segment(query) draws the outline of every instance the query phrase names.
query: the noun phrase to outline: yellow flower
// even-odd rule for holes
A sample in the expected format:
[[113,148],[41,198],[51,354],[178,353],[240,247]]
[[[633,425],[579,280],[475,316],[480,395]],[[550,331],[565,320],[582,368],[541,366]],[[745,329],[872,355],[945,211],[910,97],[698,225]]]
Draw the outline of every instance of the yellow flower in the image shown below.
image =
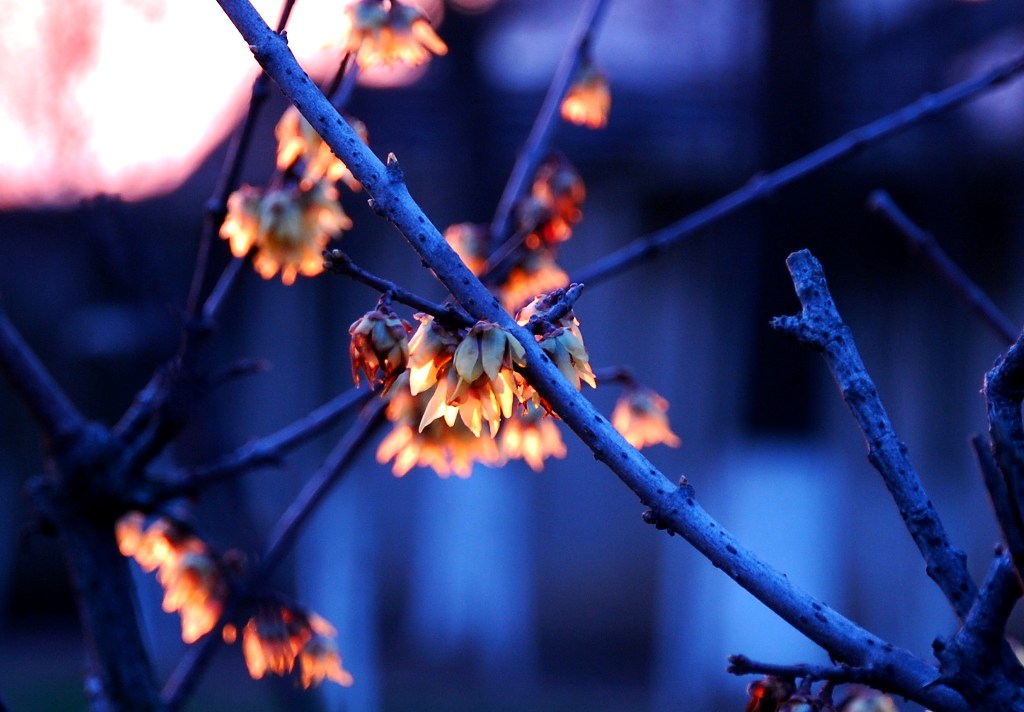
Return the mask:
[[348,671],[344,670],[338,647],[333,637],[315,633],[303,648],[299,657],[302,686],[307,689],[313,685],[317,685],[326,680],[331,680],[345,687],[353,685],[353,677]]
[[332,236],[351,228],[352,223],[337,200],[337,190],[323,179],[284,189],[272,189],[264,193],[257,188],[244,186],[230,196],[228,202],[228,214],[221,228],[220,235],[229,242],[234,257],[244,257],[254,246],[257,250],[253,262],[254,268],[264,279],[270,279],[280,270],[283,283],[291,285],[298,274],[313,276],[323,272],[322,254]]
[[243,630],[243,653],[250,676],[254,679],[260,679],[268,672],[278,675],[284,675],[292,671],[296,657],[306,643],[312,636],[312,632],[306,623],[298,619],[289,608],[282,606],[264,607],[250,619]]
[[413,316],[419,321],[420,325],[410,340],[408,364],[410,390],[414,396],[432,387],[437,381],[442,369],[447,367],[459,342],[458,337],[436,322],[431,315],[418,313]]
[[482,321],[472,327],[453,353],[451,366],[447,368],[444,378],[437,378],[434,392],[424,411],[419,427],[421,431],[430,423],[443,416],[450,427],[457,414],[474,435],[479,436],[484,420],[488,423],[492,439],[496,435],[502,418],[511,416],[514,399],[520,396],[512,365],[525,365],[523,347],[513,336],[493,323]]
[[[324,179],[332,183],[343,181],[354,191],[361,190],[361,185],[342,160],[338,158],[311,125],[294,106],[290,106],[282,116],[275,129],[275,135],[278,141],[276,163],[278,170],[286,171],[292,168],[299,159],[305,160],[301,178],[314,182]],[[349,117],[348,122],[364,142],[368,143],[368,136],[365,124],[359,120]]]
[[412,328],[384,304],[379,304],[377,309],[366,313],[352,324],[349,330],[351,336],[350,351],[353,379],[357,387],[361,384],[358,372],[362,371],[372,390],[377,385],[383,385],[383,393],[387,393],[398,376],[405,371],[409,355],[409,344],[408,335]]
[[606,125],[611,103],[610,87],[606,76],[598,70],[592,61],[585,61],[580,67],[561,105],[561,114],[564,119],[576,125],[583,125],[593,129],[601,128]]
[[381,65],[390,66],[398,61],[412,67],[430,60],[431,53],[442,56],[448,52],[447,45],[439,38],[425,17],[416,9],[393,0],[385,6],[383,0],[359,0],[347,8],[349,26],[347,39],[343,47],[344,52],[354,52],[357,64],[363,69]]
[[487,268],[488,253],[487,226],[468,223],[450,225],[444,232],[445,239],[474,275],[480,276]]
[[578,391],[581,387],[581,381],[596,389],[596,380],[589,362],[589,357],[577,324],[566,327],[558,327],[538,338],[541,347],[549,356],[569,382],[573,384]]
[[564,157],[556,156],[545,161],[539,168],[532,184],[531,197],[548,210],[548,217],[534,228],[534,233],[546,243],[563,242],[571,236],[572,226],[582,219],[581,207],[586,197],[586,189],[581,177],[574,167]]
[[133,557],[146,572],[157,570],[158,581],[165,590],[162,606],[167,613],[178,612],[181,618],[182,638],[186,643],[193,643],[211,630],[221,615],[228,588],[222,567],[202,540],[181,530],[178,525],[166,518],[159,518],[144,529],[144,516],[137,512],[132,512],[121,518],[115,527],[118,544],[123,555]]
[[420,431],[418,427],[428,400],[425,393],[414,397],[408,387],[408,374],[399,378],[391,392],[386,415],[396,426],[381,442],[376,453],[377,462],[383,464],[393,460],[392,471],[398,477],[404,476],[414,467],[431,467],[441,478],[454,474],[463,478],[470,476],[474,462],[497,466],[504,462],[495,440],[476,436],[462,423],[455,420],[451,426],[441,421],[434,421]]
[[549,457],[565,458],[567,451],[558,428],[552,418],[547,416],[542,409],[531,405],[527,409],[525,413],[517,415],[503,422],[499,435],[499,446],[503,455],[510,459],[523,459],[531,469],[537,472],[543,470],[543,461]]
[[679,447],[680,439],[670,428],[667,416],[669,405],[666,399],[649,388],[634,387],[626,390],[618,401],[612,415],[612,424],[626,439],[634,447],[641,448],[656,444],[663,443],[671,447]]
[[505,280],[498,289],[499,297],[506,311],[514,312],[540,294],[569,285],[569,277],[555,262],[545,250],[531,254],[518,265],[510,270]]

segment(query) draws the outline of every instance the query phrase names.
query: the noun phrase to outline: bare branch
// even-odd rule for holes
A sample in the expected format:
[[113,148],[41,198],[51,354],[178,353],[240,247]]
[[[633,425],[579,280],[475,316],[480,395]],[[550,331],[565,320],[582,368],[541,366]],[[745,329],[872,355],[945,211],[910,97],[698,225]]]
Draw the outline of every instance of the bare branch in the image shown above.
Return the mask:
[[917,473],[907,455],[905,446],[897,437],[887,413],[857,351],[850,329],[842,320],[831,297],[820,263],[807,250],[789,255],[787,263],[802,310],[799,316],[775,317],[771,325],[821,352],[845,401],[865,438],[868,448],[868,459],[884,480],[905,523],[926,563],[929,576],[938,584],[960,619],[964,619],[977,595],[977,589],[968,572],[964,553],[951,543]]
[[247,0],[218,0],[266,71],[365,187],[382,215],[394,223],[425,262],[472,317],[494,322],[514,335],[524,347],[527,364],[524,371],[530,383],[596,455],[654,512],[655,520],[680,535],[759,600],[838,659],[856,665],[877,664],[890,676],[889,687],[938,711],[965,712],[969,708],[960,695],[940,681],[934,668],[906,651],[887,644],[796,587],[787,578],[758,559],[711,518],[696,501],[690,485],[675,486],[619,434],[561,374],[528,331],[520,327],[462,262],[409,194],[399,171],[382,165],[303,72],[280,37],[270,30]]
[[85,419],[25,342],[4,311],[0,307],[0,368],[14,390],[24,402],[53,449],[58,453],[75,443],[86,425]]
[[175,473],[166,478],[172,483],[159,490],[158,499],[165,499],[193,493],[210,485],[244,473],[260,465],[278,462],[291,450],[323,432],[353,408],[360,406],[373,396],[372,392],[353,389],[344,392],[292,423],[269,435],[249,442],[211,464]]
[[490,235],[494,247],[500,246],[506,239],[513,208],[547,152],[550,140],[558,121],[559,107],[588,49],[598,24],[608,4],[607,0],[588,0],[578,19],[577,24],[567,44],[539,112],[524,145],[520,151],[500,199],[490,227]]
[[749,675],[753,674],[768,675],[788,680],[829,681],[836,683],[858,683],[881,689],[877,670],[871,668],[842,665],[829,666],[802,664],[784,665],[755,661],[744,655],[734,655],[729,657],[727,672],[736,675]]
[[886,191],[878,190],[869,195],[868,204],[873,211],[881,214],[905,239],[912,251],[921,255],[939,276],[944,279],[954,292],[972,311],[976,313],[994,334],[1010,345],[1015,341],[1020,331],[992,300],[941,247],[932,234],[919,227],[898,207]]
[[349,276],[355,280],[367,285],[381,293],[389,293],[392,299],[425,313],[432,315],[444,323],[470,327],[475,322],[456,306],[441,305],[430,302],[404,289],[392,282],[367,271],[354,263],[347,254],[336,248],[325,253],[325,269],[332,272]]
[[589,265],[572,276],[572,280],[595,284],[619,273],[624,269],[660,252],[716,222],[751,204],[771,197],[780,189],[831,164],[856,153],[915,124],[942,113],[1008,81],[1024,71],[1024,54],[988,72],[972,78],[934,94],[928,94],[916,101],[890,114],[858,128],[773,172],[754,177],[744,186],[684,218],[651,234],[639,238]]
[[[1001,466],[997,465],[993,454],[981,436],[974,436],[972,442],[997,521],[1000,526],[1011,559],[1017,572],[1024,571],[1024,525],[1018,503],[1011,495],[1003,472],[1012,472],[1020,469],[1020,465],[1008,461]],[[1009,452],[1002,444],[998,449],[1005,454]]]

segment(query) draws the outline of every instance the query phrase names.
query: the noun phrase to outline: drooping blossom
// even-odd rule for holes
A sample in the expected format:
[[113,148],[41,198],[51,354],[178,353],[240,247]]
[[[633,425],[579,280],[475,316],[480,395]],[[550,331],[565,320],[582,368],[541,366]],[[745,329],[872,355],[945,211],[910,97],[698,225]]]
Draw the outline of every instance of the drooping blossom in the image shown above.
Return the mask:
[[315,632],[303,648],[299,655],[301,682],[304,688],[309,688],[314,685],[318,685],[325,680],[330,680],[346,687],[353,685],[353,676],[342,667],[342,661],[335,638]]
[[569,285],[569,276],[556,263],[546,250],[540,250],[525,256],[518,265],[509,270],[508,275],[498,288],[499,299],[506,310],[513,313],[532,300],[538,295]]
[[565,458],[567,450],[554,419],[546,414],[543,409],[530,404],[525,412],[517,414],[503,422],[499,434],[499,445],[502,455],[510,459],[523,459],[530,468],[536,472],[543,470],[544,462],[548,457]]
[[305,621],[297,617],[289,607],[278,605],[269,605],[264,607],[245,624],[242,634],[242,645],[244,657],[250,676],[254,679],[259,679],[268,673],[283,676],[293,671],[296,658],[306,643],[312,636],[312,631]]
[[164,517],[158,518],[147,527],[142,513],[130,512],[117,522],[115,533],[121,553],[136,560],[145,572],[157,571],[158,580],[165,590],[162,606],[167,613],[178,612],[181,618],[182,638],[186,643],[193,643],[211,630],[222,613],[228,590],[225,573],[219,561],[200,538],[183,530],[178,524]]
[[611,103],[611,93],[607,78],[596,66],[592,60],[585,60],[578,70],[563,100],[560,109],[561,115],[566,121],[593,129],[597,129],[606,126]]
[[496,435],[502,419],[510,417],[514,400],[520,397],[513,366],[525,364],[523,347],[510,333],[493,323],[481,321],[469,329],[453,353],[451,366],[445,370],[444,377],[437,379],[434,391],[426,407],[419,426],[421,430],[436,419],[443,417],[450,427],[457,414],[474,435],[479,436],[484,422],[488,423],[492,439]]
[[[315,182],[323,179],[331,183],[342,181],[353,191],[361,191],[361,185],[341,159],[337,157],[312,126],[294,106],[290,106],[283,114],[275,129],[275,136],[278,142],[276,161],[277,169],[283,171],[291,170],[300,158],[303,162],[300,177],[305,180]],[[365,123],[351,117],[346,117],[349,123],[365,144],[369,141]]]
[[378,385],[382,386],[382,392],[386,394],[399,375],[405,371],[409,355],[409,342],[408,335],[411,331],[410,325],[398,316],[382,301],[375,310],[368,312],[354,322],[350,328],[350,355],[353,377],[356,387],[360,385],[359,373],[362,371],[372,390]]
[[487,226],[470,223],[460,223],[449,226],[444,233],[445,239],[474,275],[480,276],[486,269],[488,260],[488,251]]
[[642,448],[661,443],[673,447],[680,446],[680,439],[670,428],[667,415],[669,403],[663,396],[646,387],[630,387],[625,390],[617,402],[612,414],[612,426],[621,433],[630,444],[637,448]]
[[443,57],[449,48],[438,36],[425,16],[416,8],[391,0],[359,0],[347,7],[348,33],[343,45],[343,52],[355,52],[355,60],[360,67],[366,69],[378,66],[390,66],[396,63],[402,63],[408,66],[416,66],[429,60],[432,53]]
[[555,155],[544,161],[536,172],[529,195],[519,202],[516,211],[519,230],[526,234],[525,242],[526,248],[535,249],[543,245],[556,244],[568,240],[572,233],[572,227],[582,219],[581,207],[586,197],[585,185],[575,167],[563,156]]
[[398,379],[390,392],[386,416],[394,425],[392,430],[379,444],[376,454],[377,461],[382,464],[393,461],[392,472],[400,478],[416,467],[429,467],[444,479],[453,474],[462,478],[470,477],[474,462],[495,466],[503,465],[503,458],[494,439],[474,435],[463,423],[457,420],[450,426],[442,420],[434,420],[420,431],[419,427],[428,399],[428,393],[413,396],[409,388],[407,372]]
[[227,216],[220,230],[221,237],[228,240],[233,256],[244,257],[252,248],[257,249],[252,263],[257,272],[265,279],[273,278],[280,270],[282,282],[287,285],[293,284],[297,275],[314,276],[323,271],[323,252],[332,237],[352,227],[352,223],[341,207],[336,189],[324,180],[305,182],[289,188],[263,190],[250,186],[244,186],[229,196]]
[[[536,337],[539,344],[570,383],[579,391],[582,381],[596,389],[596,380],[589,362],[589,355],[584,344],[578,321],[570,308],[564,315],[558,318],[547,320]],[[537,296],[528,304],[517,312],[516,321],[521,325],[528,325],[534,315],[544,315],[556,304],[560,296],[557,292],[548,292]],[[532,388],[527,387],[524,399],[540,400]]]
[[417,395],[432,387],[449,364],[459,343],[459,337],[437,322],[432,315],[418,313],[413,316],[421,323],[410,340],[408,365],[410,390],[413,395]]

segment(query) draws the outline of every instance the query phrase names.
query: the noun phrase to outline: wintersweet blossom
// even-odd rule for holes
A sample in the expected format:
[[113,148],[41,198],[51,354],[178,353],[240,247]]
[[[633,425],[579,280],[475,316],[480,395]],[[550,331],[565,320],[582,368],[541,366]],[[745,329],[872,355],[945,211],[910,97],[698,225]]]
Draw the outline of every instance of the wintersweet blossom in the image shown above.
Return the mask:
[[536,472],[543,470],[544,462],[548,457],[565,458],[567,451],[558,428],[553,419],[546,414],[543,409],[529,405],[526,411],[504,421],[499,434],[499,445],[502,455],[510,459],[523,459],[530,468]]
[[157,571],[157,579],[165,591],[162,607],[167,613],[178,612],[181,618],[182,638],[186,643],[193,643],[211,630],[220,616],[228,590],[226,579],[221,565],[201,539],[182,530],[180,526],[165,518],[158,518],[147,527],[142,513],[130,512],[117,522],[115,533],[120,551],[124,556],[133,557],[146,572]]
[[513,313],[538,295],[569,285],[569,277],[545,250],[529,254],[518,266],[512,268],[498,289],[499,298],[505,310]]
[[393,460],[392,472],[400,478],[416,467],[429,467],[444,479],[452,474],[462,478],[470,477],[474,462],[497,466],[504,462],[496,442],[491,438],[475,436],[463,423],[456,420],[451,426],[437,419],[421,430],[418,426],[428,400],[427,393],[414,396],[409,389],[407,372],[398,379],[390,392],[386,416],[395,426],[379,445],[376,454],[377,462],[384,464]]
[[348,33],[342,51],[355,53],[356,63],[364,69],[382,65],[389,66],[398,63],[415,66],[428,61],[432,53],[443,57],[449,48],[438,36],[424,15],[415,8],[392,0],[388,3],[378,0],[360,0],[347,7]]
[[470,223],[460,223],[449,226],[444,233],[445,239],[474,275],[480,276],[487,268],[488,258],[487,226]]
[[266,606],[248,621],[243,630],[242,641],[243,653],[250,676],[254,679],[260,679],[267,673],[278,675],[284,675],[291,672],[296,658],[305,644],[313,636],[309,626],[300,621],[287,606]]
[[[343,181],[353,191],[361,190],[361,184],[354,176],[343,161],[337,157],[312,126],[294,106],[290,106],[283,114],[275,129],[275,136],[278,142],[276,161],[277,169],[283,171],[291,170],[299,159],[304,160],[300,178],[313,182],[324,179],[332,183]],[[349,123],[365,144],[369,141],[365,124],[357,119],[346,117]]]
[[514,400],[522,397],[513,370],[514,365],[525,365],[523,346],[509,333],[492,322],[480,321],[470,329],[454,351],[451,366],[447,369],[443,378],[438,378],[431,398],[426,407],[419,426],[421,430],[436,419],[443,417],[450,427],[457,414],[474,435],[479,436],[484,422],[488,423],[492,439],[496,435],[502,419],[510,417]]
[[433,316],[422,313],[418,313],[413,316],[421,323],[409,341],[409,353],[408,366],[410,391],[414,396],[427,390],[436,384],[439,376],[450,362],[459,343],[459,338],[435,320]]
[[314,276],[323,271],[322,253],[333,236],[352,227],[352,223],[341,207],[336,189],[324,180],[305,181],[294,187],[264,191],[251,186],[244,186],[229,196],[227,216],[220,230],[221,237],[228,240],[233,256],[242,258],[255,246],[254,267],[264,279],[270,279],[280,271],[282,282],[287,285],[293,284],[297,275]]
[[852,693],[842,704],[841,709],[845,712],[898,712],[898,708],[892,697],[871,689],[858,687]]
[[351,336],[350,349],[353,379],[358,388],[360,384],[359,372],[363,373],[371,388],[381,385],[386,394],[398,376],[406,370],[409,354],[408,334],[412,331],[410,325],[395,314],[386,304],[380,303],[376,309],[366,313],[352,324],[349,330]]
[[315,633],[300,652],[299,658],[302,686],[307,689],[313,685],[318,685],[325,680],[331,680],[346,687],[353,685],[353,676],[342,667],[342,662],[336,641],[331,637]]
[[607,77],[599,71],[593,61],[588,60],[581,65],[560,107],[562,117],[567,121],[593,129],[601,128],[606,125],[611,104],[611,93]]
[[547,218],[540,221],[533,229],[533,235],[547,243],[563,242],[571,236],[573,225],[582,219],[581,207],[586,197],[586,189],[581,177],[576,169],[568,160],[561,156],[553,156],[542,163],[534,177],[530,197],[547,211]]
[[612,424],[626,439],[634,447],[641,448],[660,443],[673,447],[680,446],[680,439],[670,428],[667,415],[669,404],[665,398],[651,389],[642,387],[633,387],[626,390],[619,399],[612,414]]

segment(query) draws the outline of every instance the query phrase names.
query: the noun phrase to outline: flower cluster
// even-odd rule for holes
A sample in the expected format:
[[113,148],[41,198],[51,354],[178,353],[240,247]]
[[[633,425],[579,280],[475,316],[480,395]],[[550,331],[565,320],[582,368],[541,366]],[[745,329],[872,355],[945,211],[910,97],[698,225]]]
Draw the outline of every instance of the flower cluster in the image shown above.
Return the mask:
[[347,7],[348,30],[342,51],[354,53],[357,65],[365,69],[402,63],[409,66],[416,66],[429,60],[432,54],[443,56],[448,52],[447,46],[438,36],[426,18],[417,9],[393,0],[358,0]]
[[[278,142],[276,164],[278,171],[295,171],[297,164],[302,163],[301,168],[298,172],[302,180],[313,183],[324,180],[330,183],[344,182],[352,191],[359,191],[362,187],[343,161],[337,157],[312,126],[294,106],[290,106],[281,117],[275,129],[275,136]],[[348,116],[348,122],[364,142],[368,144],[368,133],[364,123]]]
[[556,305],[562,294],[561,289],[538,296],[516,314],[516,321],[523,326],[530,324],[537,318],[545,326],[537,336],[541,348],[545,351],[569,382],[573,384],[577,390],[581,389],[581,383],[586,383],[596,389],[596,379],[589,362],[589,355],[584,344],[578,320],[570,308],[562,317],[550,318],[549,313]]
[[580,66],[569,89],[560,107],[561,115],[566,121],[593,129],[603,128],[607,123],[611,102],[611,94],[607,77],[598,69],[592,59],[586,58]]
[[165,590],[162,607],[168,613],[177,611],[181,617],[182,639],[187,643],[193,643],[213,628],[222,612],[227,593],[227,583],[222,566],[203,541],[167,518],[158,518],[146,527],[144,515],[138,512],[132,512],[119,519],[116,528],[116,537],[120,551],[125,556],[134,558],[147,573],[157,570],[158,580]]
[[[290,674],[298,664],[303,687],[308,688],[325,680],[331,680],[343,686],[350,686],[353,682],[352,675],[342,667],[342,661],[335,640],[337,633],[333,626],[317,614],[304,611],[295,606],[277,603],[267,603],[247,621],[242,630],[242,649],[248,672],[253,679],[260,679],[269,673],[280,676]],[[235,626],[225,626],[224,637],[226,642],[232,643],[238,638]]]
[[254,268],[264,279],[271,279],[280,271],[283,284],[292,285],[297,275],[314,276],[323,271],[322,253],[332,237],[353,226],[338,201],[337,190],[323,179],[315,181],[306,181],[289,188],[263,190],[252,186],[244,186],[229,196],[227,216],[220,230],[221,237],[228,240],[232,254],[236,257],[244,257],[255,247]]
[[353,377],[356,387],[360,385],[359,372],[363,373],[371,388],[381,384],[384,393],[388,392],[395,380],[406,370],[409,354],[408,334],[412,331],[410,325],[396,315],[382,298],[376,310],[368,312],[354,322],[350,328],[350,355]]
[[680,439],[670,428],[667,415],[669,404],[665,398],[651,389],[642,387],[628,387],[619,399],[612,414],[612,424],[626,439],[629,443],[638,449],[661,443],[673,447],[680,446]]

